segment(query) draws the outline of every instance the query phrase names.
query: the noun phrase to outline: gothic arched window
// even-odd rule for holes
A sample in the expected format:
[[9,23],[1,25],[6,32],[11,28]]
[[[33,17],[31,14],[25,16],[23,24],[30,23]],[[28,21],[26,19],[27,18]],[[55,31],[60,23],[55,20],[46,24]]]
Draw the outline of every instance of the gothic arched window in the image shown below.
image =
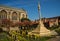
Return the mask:
[[1,10],[0,13],[0,19],[7,19],[7,12],[5,10]]
[[14,12],[12,14],[12,20],[17,20],[17,14],[18,13]]

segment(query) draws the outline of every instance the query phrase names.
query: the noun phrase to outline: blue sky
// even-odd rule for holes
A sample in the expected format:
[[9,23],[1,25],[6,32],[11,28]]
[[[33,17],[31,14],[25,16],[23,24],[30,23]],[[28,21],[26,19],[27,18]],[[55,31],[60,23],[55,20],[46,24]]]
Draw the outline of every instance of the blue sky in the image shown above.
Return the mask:
[[60,0],[4,0],[0,0],[0,5],[4,5],[16,8],[24,8],[27,12],[27,16],[28,14],[29,19],[34,20],[39,18],[38,15],[38,10],[37,5],[38,7],[38,1],[40,2],[41,6],[41,11],[42,17],[49,17],[47,18],[51,17],[60,16]]

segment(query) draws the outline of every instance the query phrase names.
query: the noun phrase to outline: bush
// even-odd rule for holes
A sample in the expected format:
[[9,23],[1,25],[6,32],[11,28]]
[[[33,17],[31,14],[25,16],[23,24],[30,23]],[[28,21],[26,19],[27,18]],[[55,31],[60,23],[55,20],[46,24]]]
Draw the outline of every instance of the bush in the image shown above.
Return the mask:
[[55,26],[57,25],[47,28],[50,30],[54,30],[58,28],[59,28],[59,26]]
[[3,31],[2,27],[1,29],[0,27],[0,33],[4,32]]
[[60,28],[59,28],[55,30],[60,36]]
[[22,22],[26,20],[26,21],[30,21],[30,19],[26,18],[22,18],[21,21]]

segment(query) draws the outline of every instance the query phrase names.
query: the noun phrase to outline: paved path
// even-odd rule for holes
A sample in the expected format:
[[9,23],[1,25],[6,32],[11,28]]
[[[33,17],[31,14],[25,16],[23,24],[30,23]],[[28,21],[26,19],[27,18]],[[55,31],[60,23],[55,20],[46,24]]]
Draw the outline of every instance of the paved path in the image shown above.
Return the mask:
[[56,36],[55,38],[52,38],[46,41],[60,41],[60,36]]

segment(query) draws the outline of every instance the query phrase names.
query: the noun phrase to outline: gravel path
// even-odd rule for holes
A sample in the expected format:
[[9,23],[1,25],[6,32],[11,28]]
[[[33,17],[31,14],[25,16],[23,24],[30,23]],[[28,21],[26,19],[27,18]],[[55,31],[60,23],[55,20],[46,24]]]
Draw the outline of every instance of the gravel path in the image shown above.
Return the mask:
[[46,41],[60,41],[60,36],[56,36],[55,38],[52,38]]

